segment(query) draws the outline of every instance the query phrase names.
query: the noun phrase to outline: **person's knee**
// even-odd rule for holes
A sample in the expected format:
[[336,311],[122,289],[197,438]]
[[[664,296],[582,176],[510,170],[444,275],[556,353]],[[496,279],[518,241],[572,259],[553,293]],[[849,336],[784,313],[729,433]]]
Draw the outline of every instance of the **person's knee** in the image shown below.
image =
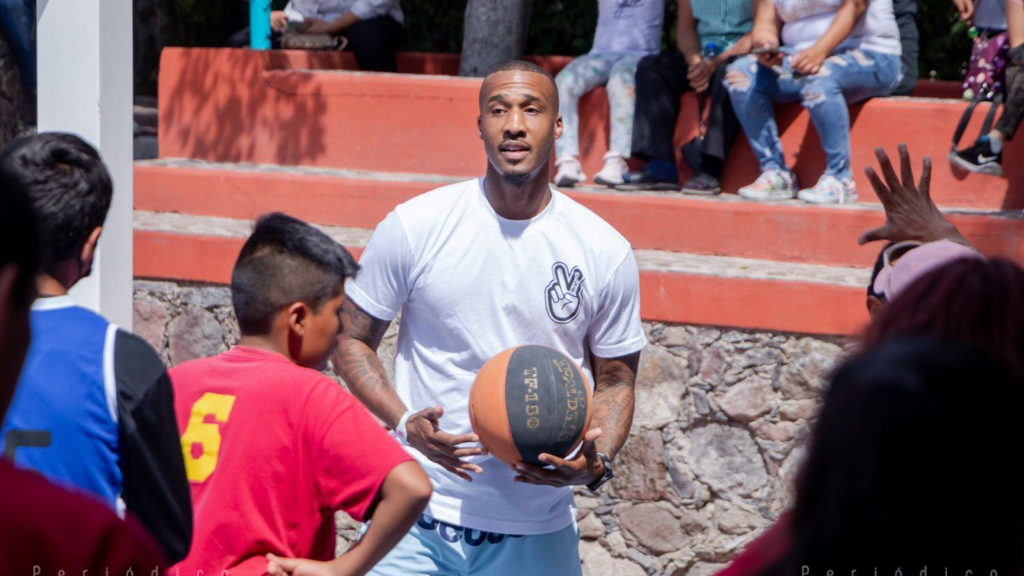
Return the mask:
[[583,96],[584,88],[582,78],[570,72],[564,71],[555,76],[555,81],[559,96],[563,101],[567,99],[577,100]]
[[800,90],[800,95],[803,106],[808,109],[812,109],[839,95],[841,96],[841,92],[835,82],[831,81],[828,76],[821,76],[825,71],[824,65],[819,75],[808,80]]
[[758,63],[755,57],[750,56],[746,56],[735,61],[727,67],[724,80],[726,88],[732,93],[740,94],[749,92],[753,86],[758,70]]
[[826,59],[817,74],[808,77],[800,93],[802,103],[806,108],[811,109],[831,99],[842,97],[842,91],[837,80],[836,75],[849,66],[864,65],[874,65],[872,64],[860,64],[858,58],[854,53],[864,56],[861,51],[853,51],[848,59],[840,55],[834,55]]

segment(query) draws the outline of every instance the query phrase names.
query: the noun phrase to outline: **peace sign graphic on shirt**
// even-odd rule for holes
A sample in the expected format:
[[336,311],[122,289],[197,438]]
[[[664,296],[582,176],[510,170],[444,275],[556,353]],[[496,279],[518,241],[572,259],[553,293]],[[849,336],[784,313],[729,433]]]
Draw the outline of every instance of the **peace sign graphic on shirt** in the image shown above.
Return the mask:
[[568,323],[576,317],[581,307],[581,292],[584,281],[583,275],[578,267],[573,267],[570,273],[567,265],[561,262],[556,262],[552,267],[553,279],[548,285],[546,291],[546,304],[548,313],[551,319],[558,323]]

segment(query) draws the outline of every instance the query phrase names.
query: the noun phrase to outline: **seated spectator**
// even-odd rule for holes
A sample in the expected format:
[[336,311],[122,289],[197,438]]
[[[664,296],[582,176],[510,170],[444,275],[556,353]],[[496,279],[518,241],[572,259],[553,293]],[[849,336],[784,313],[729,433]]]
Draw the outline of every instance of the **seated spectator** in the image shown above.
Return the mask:
[[[796,488],[796,503],[788,521],[789,537],[777,559],[758,572],[760,576],[848,574],[972,574],[1020,574],[1024,564],[1024,501],[1016,497],[1015,462],[1006,455],[1020,446],[1016,412],[1024,400],[1024,381],[982,350],[948,341],[916,338],[891,340],[846,362],[832,378]],[[970,494],[970,498],[950,498],[950,494]]]
[[738,56],[749,53],[751,46],[752,5],[750,0],[678,0],[678,16],[676,28],[676,49],[646,57],[639,62],[636,75],[636,109],[632,138],[632,156],[649,161],[643,170],[631,174],[621,189],[679,190],[674,143],[675,129],[681,106],[680,99],[683,93],[692,89],[702,97],[710,95],[706,133],[698,144],[701,148],[699,165],[691,167],[695,174],[682,188],[684,193],[711,195],[719,193],[724,162],[740,130],[724,84],[725,67]]
[[974,19],[975,27],[995,35],[1006,29],[1010,48],[1006,70],[1005,90],[1006,94],[1004,105],[1000,118],[991,130],[969,146],[950,155],[951,163],[968,171],[997,176],[1002,176],[1003,149],[1005,142],[1013,139],[1024,117],[1024,45],[1024,2],[1017,0],[978,0]]
[[556,142],[557,170],[554,180],[556,186],[567,187],[584,182],[587,178],[579,161],[579,127],[578,102],[583,95],[600,86],[606,84],[611,114],[611,130],[609,151],[604,158],[604,166],[594,179],[595,183],[611,186],[622,184],[628,171],[625,159],[630,157],[634,109],[636,68],[640,59],[660,50],[665,0],[598,0],[599,14],[593,45],[590,52],[574,60],[556,76],[563,124],[563,136]]
[[[73,494],[52,484],[36,473],[17,469],[5,458],[0,460],[0,555],[0,575],[53,574],[126,574],[147,575],[159,572],[165,565],[156,546],[145,532],[131,520],[123,522],[109,509],[92,498]],[[37,220],[27,195],[9,175],[0,171],[0,418],[4,417],[13,396],[31,342],[30,307],[36,295],[35,279],[40,251]]]
[[[396,53],[406,42],[407,38],[403,23],[404,17],[400,5],[400,0],[291,0],[283,11],[272,11],[271,16],[271,27],[275,38],[288,31],[337,36],[344,36],[347,41],[346,49],[353,53],[362,71],[397,72]],[[228,41],[229,46],[243,47],[249,45],[249,28],[233,35]]]
[[[752,34],[755,50],[765,51],[761,55],[743,57],[729,66],[726,79],[733,106],[762,170],[757,181],[738,190],[742,197],[757,200],[781,200],[795,197],[814,203],[847,203],[856,201],[857,194],[851,171],[849,104],[891,93],[900,80],[900,39],[890,0],[758,0]],[[803,101],[818,132],[827,158],[826,170],[814,187],[798,191],[796,179],[787,166],[772,108],[772,102]],[[782,45],[778,46],[780,20]]]

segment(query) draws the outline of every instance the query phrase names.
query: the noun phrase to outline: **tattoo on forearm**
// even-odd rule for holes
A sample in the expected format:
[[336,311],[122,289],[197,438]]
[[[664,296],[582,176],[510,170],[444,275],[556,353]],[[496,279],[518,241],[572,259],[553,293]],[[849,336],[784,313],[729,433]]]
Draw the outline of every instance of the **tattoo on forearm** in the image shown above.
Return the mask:
[[635,383],[639,354],[615,359],[601,359],[595,357],[593,363],[596,385],[592,426],[601,428],[603,433],[597,441],[598,450],[613,458],[623,446],[629,434],[632,425],[635,403]]
[[336,371],[344,380],[352,392],[370,411],[390,426],[400,417],[401,411],[396,417],[395,412],[401,409],[401,403],[394,390],[387,381],[384,368],[377,353],[377,349],[390,323],[371,316],[350,301],[346,301],[341,312],[341,318],[343,329],[333,359]]

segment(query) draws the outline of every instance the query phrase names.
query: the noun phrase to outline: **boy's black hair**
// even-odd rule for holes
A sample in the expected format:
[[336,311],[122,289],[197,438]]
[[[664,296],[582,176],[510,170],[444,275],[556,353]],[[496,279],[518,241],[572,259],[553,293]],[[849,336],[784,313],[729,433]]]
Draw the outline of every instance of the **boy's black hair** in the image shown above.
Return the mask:
[[0,169],[5,177],[25,191],[36,214],[42,246],[42,266],[45,271],[52,272],[52,265],[77,255],[92,232],[103,224],[112,201],[113,188],[111,178],[96,149],[75,134],[51,132],[18,138],[10,142],[0,153]]
[[40,244],[38,236],[37,219],[27,196],[20,186],[0,169],[0,268],[13,263],[19,267],[19,276],[14,295],[28,307],[35,292],[33,289],[40,256]]
[[317,311],[324,303],[340,294],[345,278],[353,278],[359,268],[350,253],[340,244],[316,228],[300,220],[282,213],[272,213],[260,217],[252,234],[244,245],[233,269],[231,285],[233,304],[241,333],[251,335],[263,335],[269,332],[275,316],[286,306],[295,302],[302,302]]

